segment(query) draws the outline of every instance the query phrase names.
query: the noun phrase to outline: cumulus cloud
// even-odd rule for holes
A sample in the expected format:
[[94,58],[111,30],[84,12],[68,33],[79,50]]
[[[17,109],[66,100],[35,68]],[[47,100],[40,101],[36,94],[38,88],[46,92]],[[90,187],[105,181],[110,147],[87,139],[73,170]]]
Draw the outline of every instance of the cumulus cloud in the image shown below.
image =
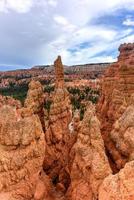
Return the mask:
[[10,10],[20,13],[24,13],[29,11],[31,8],[33,4],[33,0],[0,0],[0,11],[3,12],[8,12]]
[[[60,54],[63,58],[63,62],[66,64],[72,64],[96,62],[106,62],[115,60],[115,56],[117,56],[117,49],[121,42],[134,42],[133,18],[127,17],[129,12],[134,10],[134,0],[114,0],[110,1],[102,0],[67,0],[69,1],[61,0],[0,0],[0,22],[1,26],[0,37],[0,43],[1,47],[0,52],[0,64],[21,65],[30,67],[37,64],[51,64],[57,55]],[[118,14],[123,11],[124,13],[124,23],[121,19],[120,25],[110,20],[108,25],[100,22],[99,25],[95,23],[96,19],[100,19],[103,15],[106,19],[108,15],[114,16],[118,18]],[[112,53],[115,51],[116,55]]]
[[130,26],[134,26],[134,19],[133,19],[130,17],[128,18],[123,21],[123,25]]
[[57,2],[58,4],[57,0],[48,0],[48,4],[55,7],[56,5],[57,7]]

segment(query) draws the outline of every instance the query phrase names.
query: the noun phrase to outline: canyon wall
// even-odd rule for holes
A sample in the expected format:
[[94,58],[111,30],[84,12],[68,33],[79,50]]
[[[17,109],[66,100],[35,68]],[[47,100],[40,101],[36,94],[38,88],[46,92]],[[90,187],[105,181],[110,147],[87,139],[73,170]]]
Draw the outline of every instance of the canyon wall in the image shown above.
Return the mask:
[[[114,64],[109,67],[103,79],[102,78],[101,98],[98,105],[98,115],[101,122],[101,130],[107,152],[109,159],[112,164],[113,169],[115,172],[122,168],[127,161],[129,160],[128,156],[121,151],[119,149],[118,144],[116,144],[114,137],[115,136],[111,137],[112,133],[111,132],[113,128],[113,123],[120,118],[126,109],[131,103],[131,96],[134,92],[134,44],[125,44],[120,46],[119,50],[120,52],[117,63]],[[128,123],[127,120],[126,118],[126,123]]]

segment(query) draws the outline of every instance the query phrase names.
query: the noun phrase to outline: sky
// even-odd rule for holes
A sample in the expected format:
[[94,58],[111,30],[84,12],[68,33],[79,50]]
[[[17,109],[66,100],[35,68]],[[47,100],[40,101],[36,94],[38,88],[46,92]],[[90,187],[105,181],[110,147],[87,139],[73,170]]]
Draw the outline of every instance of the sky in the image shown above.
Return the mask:
[[58,55],[62,56],[63,64],[68,65],[104,62],[115,62],[118,55],[118,49],[119,45],[125,42],[134,42],[134,0],[0,0],[0,71],[22,68],[30,68],[35,65],[52,64]]

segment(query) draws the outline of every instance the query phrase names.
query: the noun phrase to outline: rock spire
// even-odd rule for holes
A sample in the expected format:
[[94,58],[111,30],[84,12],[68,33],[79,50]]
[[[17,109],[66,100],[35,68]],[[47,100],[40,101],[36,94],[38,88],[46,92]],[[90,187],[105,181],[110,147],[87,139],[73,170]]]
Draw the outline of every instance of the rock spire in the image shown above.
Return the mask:
[[54,65],[55,71],[56,81],[55,85],[56,83],[56,88],[59,87],[60,88],[64,87],[64,71],[62,62],[61,57],[62,56],[57,56],[59,57],[55,60]]

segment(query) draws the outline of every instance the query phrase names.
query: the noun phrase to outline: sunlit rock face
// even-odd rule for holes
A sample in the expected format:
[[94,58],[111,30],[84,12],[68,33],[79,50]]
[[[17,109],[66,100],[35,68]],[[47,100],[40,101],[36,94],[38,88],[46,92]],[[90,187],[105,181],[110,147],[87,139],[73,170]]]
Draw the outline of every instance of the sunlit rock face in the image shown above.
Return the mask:
[[134,161],[130,161],[132,162],[128,162],[123,169],[119,170],[121,171],[115,175],[110,175],[106,178],[105,179],[101,185],[99,191],[99,200],[133,200],[134,198]]
[[[29,200],[33,198],[36,191],[36,187],[41,180],[39,179],[42,169],[42,167],[45,150],[45,146],[44,135],[40,121],[37,115],[33,115],[23,118],[21,115],[21,111],[17,110],[10,106],[5,105],[0,108],[0,200]],[[44,193],[43,188],[42,193]]]
[[50,109],[49,118],[49,123],[47,131],[46,129],[45,137],[47,145],[46,152],[44,160],[44,169],[46,173],[50,176],[53,182],[56,187],[62,187],[63,190],[66,190],[70,183],[70,177],[68,173],[69,155],[72,145],[74,136],[73,135],[73,127],[70,126],[72,121],[72,111],[70,101],[69,94],[64,85],[63,67],[60,56],[54,63],[56,75],[56,86],[55,90],[53,94],[53,102]]
[[102,81],[102,86],[101,90],[102,92],[100,100],[97,108],[98,112],[98,115],[101,122],[101,130],[102,134],[110,161],[115,172],[122,168],[126,162],[127,158],[119,151],[118,146],[119,145],[116,146],[114,142],[111,140],[110,135],[111,130],[112,132],[114,122],[122,116],[126,109],[130,104],[131,98],[132,93],[134,93],[134,44],[124,44],[119,47],[120,54],[117,62],[109,67]]
[[[134,99],[134,95],[132,95],[129,100],[129,105],[119,119],[114,123],[112,131],[111,131],[109,136],[110,140],[115,146],[112,146],[111,151],[113,157],[117,167],[123,168],[115,175],[111,175],[106,178],[100,187],[99,192],[99,200],[121,200],[119,199],[133,200],[134,198]],[[121,155],[120,157],[117,155]],[[115,150],[116,147],[116,152]]]
[[44,102],[44,96],[43,87],[39,81],[36,81],[32,80],[29,84],[29,88],[26,100],[25,99],[24,107],[29,108],[31,111],[32,112],[36,114],[38,114],[42,109]]
[[55,71],[56,83],[55,84],[56,88],[64,88],[64,72],[63,65],[61,59],[61,58],[59,55],[58,58],[55,60],[54,65]]
[[71,184],[67,194],[68,199],[75,200],[93,200],[93,199],[97,200],[98,198],[98,190],[100,185],[105,177],[112,173],[109,165],[108,160],[105,154],[104,144],[101,136],[100,129],[100,123],[95,114],[95,107],[91,104],[87,109],[78,134],[77,140],[73,147],[74,153],[74,158],[71,170]]
[[[110,138],[113,140],[116,145],[116,146],[121,154],[125,156],[127,161],[129,161],[134,160],[134,102],[132,97],[132,101],[133,101],[127,108],[121,117],[117,120],[113,126],[113,129],[110,134]],[[120,160],[117,161],[120,162]]]
[[21,102],[17,100],[16,100],[13,98],[8,96],[4,96],[0,95],[0,107],[2,107],[4,105],[9,105],[17,108],[18,109],[22,107]]
[[44,102],[45,96],[44,94],[43,87],[39,81],[36,81],[32,80],[29,84],[29,88],[26,100],[25,99],[24,107],[26,108],[24,113],[28,115],[28,114],[32,113],[33,114],[37,114],[39,116],[43,129],[44,132],[45,130],[45,123],[44,114],[45,116],[44,109]]

